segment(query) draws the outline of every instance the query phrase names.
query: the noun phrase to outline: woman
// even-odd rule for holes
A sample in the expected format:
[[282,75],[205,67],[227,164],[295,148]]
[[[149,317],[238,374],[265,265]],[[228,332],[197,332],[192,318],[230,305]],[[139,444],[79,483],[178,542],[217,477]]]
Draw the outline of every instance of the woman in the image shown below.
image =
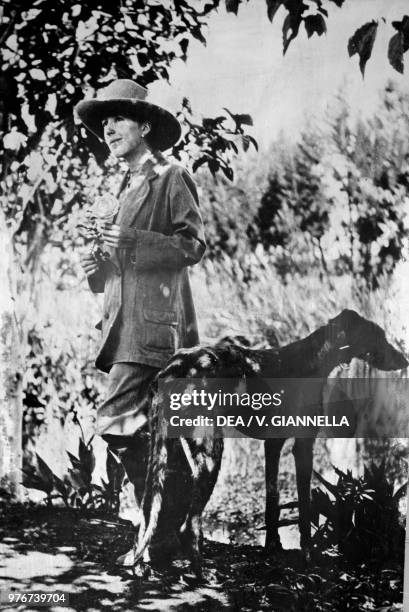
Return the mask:
[[76,107],[77,114],[86,127],[105,141],[113,154],[127,163],[128,167],[119,195],[119,210],[113,223],[105,223],[102,229],[104,244],[111,256],[108,260],[97,262],[90,251],[80,258],[91,290],[104,293],[103,317],[100,325],[102,340],[96,363],[97,367],[108,374],[106,399],[97,410],[97,431],[120,458],[135,489],[138,502],[143,491],[145,446],[138,433],[147,420],[149,384],[177,348],[193,346],[198,343],[197,324],[188,276],[187,267],[200,261],[205,250],[205,240],[195,184],[189,174],[182,168],[167,161],[160,153],[177,143],[181,132],[177,119],[165,109],[148,102],[146,89],[131,80],[119,79],[100,91],[96,99],[82,101]]

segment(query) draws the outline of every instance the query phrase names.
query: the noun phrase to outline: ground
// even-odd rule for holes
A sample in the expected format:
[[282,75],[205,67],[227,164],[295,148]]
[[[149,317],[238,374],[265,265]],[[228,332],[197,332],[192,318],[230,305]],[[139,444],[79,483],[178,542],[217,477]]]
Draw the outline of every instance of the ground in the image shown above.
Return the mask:
[[[69,607],[52,607],[51,610],[81,611],[108,610],[112,612],[132,610],[145,611],[217,611],[278,610],[289,612],[368,610],[397,611],[402,600],[402,567],[364,566],[352,568],[344,563],[333,551],[321,556],[309,565],[304,562],[300,550],[290,550],[273,560],[265,557],[261,546],[229,544],[206,540],[204,544],[205,576],[201,582],[194,578],[186,561],[174,561],[169,568],[157,568],[144,580],[134,579],[130,573],[116,569],[111,561],[131,545],[133,536],[130,523],[123,520],[111,521],[90,516],[86,517],[73,510],[35,505],[12,505],[0,502],[0,590],[31,591],[63,591],[69,594]],[[34,609],[27,605],[17,609],[26,610]],[[3,609],[17,610],[7,606]]]

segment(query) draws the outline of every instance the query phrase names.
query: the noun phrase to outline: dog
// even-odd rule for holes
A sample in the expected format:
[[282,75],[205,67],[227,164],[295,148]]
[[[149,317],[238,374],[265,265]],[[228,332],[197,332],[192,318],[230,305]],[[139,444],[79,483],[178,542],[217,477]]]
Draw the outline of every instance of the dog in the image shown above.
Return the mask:
[[[223,438],[215,436],[215,430],[207,431],[200,437],[190,438],[168,439],[163,416],[163,401],[159,389],[160,381],[167,383],[182,378],[207,377],[216,377],[224,363],[223,374],[230,378],[234,378],[245,372],[250,375],[246,361],[249,344],[245,337],[225,337],[213,347],[195,347],[191,349],[180,349],[158,375],[151,389],[151,410],[150,414],[151,448],[144,496],[142,505],[146,519],[145,524],[140,525],[138,539],[135,543],[134,558],[137,563],[143,556],[143,562],[148,562],[157,555],[153,549],[153,556],[148,550],[156,536],[158,547],[163,548],[162,542],[167,539],[167,533],[177,534],[180,543],[190,560],[193,571],[199,578],[202,574],[201,554],[200,550],[203,539],[201,521],[203,511],[213,491],[220,469],[224,445]],[[144,565],[141,561],[135,573],[142,576],[145,570]]]
[[[354,311],[345,309],[336,317],[304,339],[294,342],[280,349],[280,365],[273,375],[279,378],[316,378],[324,381],[337,366],[350,364],[353,358],[364,360],[369,365],[383,371],[399,370],[407,367],[408,362],[404,356],[387,341],[384,330],[377,324],[367,320]],[[293,448],[295,462],[299,512],[300,544],[306,558],[310,559],[311,547],[310,495],[314,440],[318,430],[312,438],[296,438]],[[277,484],[280,454],[285,439],[279,438],[265,439],[266,508],[265,512],[266,534],[265,548],[271,554],[282,549],[278,532],[279,516],[279,494]],[[262,369],[269,375],[268,361]]]
[[[248,382],[253,378],[301,378],[322,379],[322,388],[330,373],[340,364],[349,364],[353,358],[363,359],[370,365],[381,370],[399,370],[409,365],[404,356],[387,341],[383,329],[352,310],[343,310],[340,314],[305,338],[280,348],[252,349],[244,338],[225,338],[214,345],[179,350],[159,374],[156,382],[180,379],[237,378]],[[157,385],[153,395],[151,425],[151,450],[143,504],[145,524],[141,526],[135,546],[134,557],[137,564],[146,552],[160,524],[165,528],[168,519],[184,541],[195,573],[201,575],[201,516],[215,485],[222,458],[223,442],[212,432],[199,439],[168,440],[163,410],[163,401]],[[318,429],[308,438],[296,438],[293,448],[298,496],[300,541],[305,557],[309,560],[311,547],[310,490],[314,442]],[[280,454],[285,438],[270,438],[265,440],[266,507],[265,511],[266,531],[265,548],[269,554],[278,552],[281,548],[278,531],[279,521],[279,496],[277,484]],[[179,474],[184,490],[177,510],[174,492],[175,474]],[[174,463],[177,457],[177,470]]]

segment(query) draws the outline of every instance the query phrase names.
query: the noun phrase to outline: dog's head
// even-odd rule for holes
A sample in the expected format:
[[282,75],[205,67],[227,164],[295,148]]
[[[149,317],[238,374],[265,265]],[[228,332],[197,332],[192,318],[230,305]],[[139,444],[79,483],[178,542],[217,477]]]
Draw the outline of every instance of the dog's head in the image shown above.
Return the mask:
[[346,309],[328,322],[328,335],[333,348],[339,352],[339,362],[348,363],[355,357],[362,359],[379,370],[398,370],[408,366],[408,362],[402,353],[393,347],[386,339],[385,332],[379,325],[364,318],[354,311]]

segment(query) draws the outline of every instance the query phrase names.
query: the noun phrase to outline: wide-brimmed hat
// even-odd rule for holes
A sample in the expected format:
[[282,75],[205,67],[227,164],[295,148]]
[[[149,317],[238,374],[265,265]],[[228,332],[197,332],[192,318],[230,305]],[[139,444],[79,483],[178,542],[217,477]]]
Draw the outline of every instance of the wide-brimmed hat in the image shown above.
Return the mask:
[[152,148],[163,151],[171,147],[179,140],[181,133],[181,127],[175,116],[165,109],[146,100],[148,92],[146,88],[129,79],[119,79],[114,81],[106,87],[98,91],[96,98],[79,102],[75,108],[79,118],[88,129],[100,138],[104,138],[102,120],[110,116],[123,115],[139,121],[148,121],[152,125],[148,137],[148,142]]

